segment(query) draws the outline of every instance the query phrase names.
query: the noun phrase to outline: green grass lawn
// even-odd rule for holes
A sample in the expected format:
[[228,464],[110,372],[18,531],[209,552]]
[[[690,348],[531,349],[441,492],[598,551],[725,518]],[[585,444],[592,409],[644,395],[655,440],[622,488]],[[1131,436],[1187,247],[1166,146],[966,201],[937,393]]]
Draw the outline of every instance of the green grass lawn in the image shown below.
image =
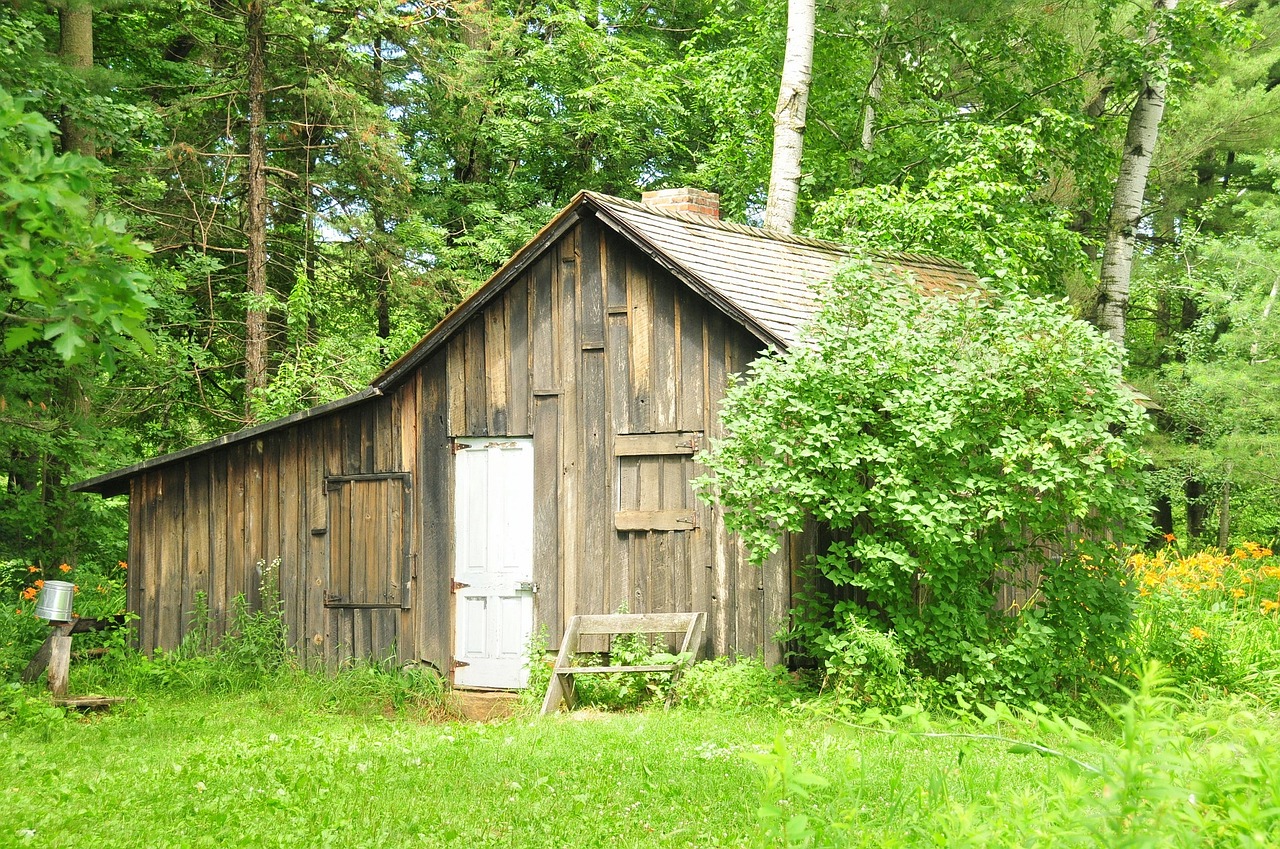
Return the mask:
[[495,724],[427,723],[402,717],[358,716],[320,712],[288,684],[222,697],[148,695],[105,716],[57,723],[0,723],[0,845],[125,847],[204,846],[356,847],[361,846],[665,847],[759,845],[763,770],[742,753],[769,750],[780,733],[797,764],[838,780],[804,804],[857,822],[856,842],[891,843],[921,806],[947,799],[978,803],[1032,790],[1052,767],[1044,758],[1010,753],[1002,743],[959,740],[918,740],[859,731],[820,720],[673,710],[626,714],[581,713],[544,719],[515,719]]

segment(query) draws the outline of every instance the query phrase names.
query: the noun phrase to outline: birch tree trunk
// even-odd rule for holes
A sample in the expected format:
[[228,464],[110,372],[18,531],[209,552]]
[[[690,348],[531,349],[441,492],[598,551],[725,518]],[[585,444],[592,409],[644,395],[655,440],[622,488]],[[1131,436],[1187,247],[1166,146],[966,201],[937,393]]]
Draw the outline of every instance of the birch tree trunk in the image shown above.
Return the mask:
[[886,3],[881,3],[879,10],[879,20],[882,30],[873,51],[871,73],[865,92],[861,138],[861,148],[868,153],[874,149],[876,110],[879,105],[883,87],[883,61],[888,39],[888,22],[889,8]]
[[791,233],[795,216],[801,174],[800,170],[807,106],[812,75],[813,51],[816,9],[815,0],[789,0],[786,48],[779,95],[774,115],[774,142],[764,227],[786,233]]
[[[1144,78],[1129,120],[1104,246],[1095,314],[1096,325],[1123,349],[1133,256],[1151,162],[1165,105],[1167,60],[1161,59],[1157,72]],[[1163,53],[1157,13],[1176,6],[1177,0],[1154,0],[1153,6],[1157,14],[1148,27],[1148,42]]]
[[249,120],[248,124],[246,189],[247,285],[245,376],[245,417],[248,422],[254,421],[252,402],[254,394],[267,386],[267,344],[265,299],[267,278],[266,231],[265,92],[265,0],[250,0],[246,6],[245,21]]

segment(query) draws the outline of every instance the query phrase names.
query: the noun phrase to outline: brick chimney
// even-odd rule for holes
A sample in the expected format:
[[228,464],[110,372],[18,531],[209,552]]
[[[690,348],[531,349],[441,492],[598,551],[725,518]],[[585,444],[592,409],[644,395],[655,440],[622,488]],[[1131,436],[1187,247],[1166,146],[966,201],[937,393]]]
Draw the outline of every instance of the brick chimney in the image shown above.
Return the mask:
[[669,210],[703,216],[717,220],[719,219],[719,194],[691,187],[676,188],[642,192],[642,202],[663,211]]

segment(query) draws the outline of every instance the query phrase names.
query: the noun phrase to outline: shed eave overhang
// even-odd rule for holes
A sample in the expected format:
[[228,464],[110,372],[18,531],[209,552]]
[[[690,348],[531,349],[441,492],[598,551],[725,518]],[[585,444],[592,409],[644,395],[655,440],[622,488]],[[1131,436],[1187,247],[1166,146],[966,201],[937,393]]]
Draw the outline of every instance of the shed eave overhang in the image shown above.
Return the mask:
[[130,480],[137,475],[213,450],[257,437],[279,430],[309,419],[325,416],[380,396],[383,392],[372,386],[348,396],[276,419],[236,431],[194,446],[145,460],[126,467],[72,484],[70,488],[72,492],[90,492],[109,497],[128,493]]

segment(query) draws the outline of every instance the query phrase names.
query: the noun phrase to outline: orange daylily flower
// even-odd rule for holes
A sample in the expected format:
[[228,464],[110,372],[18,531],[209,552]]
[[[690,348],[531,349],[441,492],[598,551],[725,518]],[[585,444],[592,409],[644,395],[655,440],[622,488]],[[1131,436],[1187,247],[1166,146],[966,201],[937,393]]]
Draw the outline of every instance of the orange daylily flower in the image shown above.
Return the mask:
[[36,573],[40,571],[37,566],[32,565],[28,567],[28,573]]
[[64,573],[69,573],[73,568],[67,563],[63,563],[57,568]]
[[1163,535],[1166,542],[1172,542],[1176,541],[1176,535],[1172,533],[1167,533]]
[[1238,599],[1244,597],[1246,594],[1244,590],[1237,587],[1232,590],[1233,597]]
[[27,587],[22,593],[22,597],[27,600],[35,600],[37,593],[36,589],[32,587]]
[[43,579],[39,579],[35,581],[33,586],[37,589],[42,589],[45,583]]
[[1197,627],[1192,627],[1189,632],[1190,637],[1196,640],[1203,640],[1209,635],[1204,629]]
[[1261,601],[1261,612],[1265,614],[1272,613],[1279,609],[1280,609],[1280,602],[1269,599]]

